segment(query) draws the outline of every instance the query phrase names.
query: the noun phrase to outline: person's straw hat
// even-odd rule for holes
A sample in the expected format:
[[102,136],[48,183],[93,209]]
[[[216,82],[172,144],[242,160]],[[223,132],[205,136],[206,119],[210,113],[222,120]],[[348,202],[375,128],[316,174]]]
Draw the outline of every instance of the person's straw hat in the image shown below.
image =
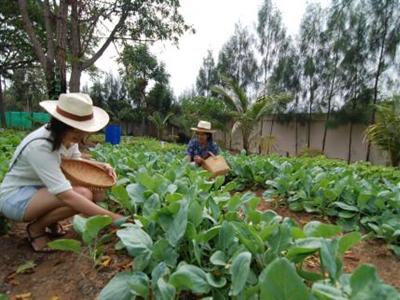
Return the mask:
[[190,129],[196,132],[214,133],[216,131],[211,129],[211,123],[207,121],[201,121],[203,120],[199,121],[196,128],[192,128]]
[[82,93],[67,93],[60,95],[58,100],[51,100],[41,101],[39,104],[51,115],[62,122],[74,128],[87,132],[96,132],[106,126],[109,121],[109,116],[106,111],[98,107],[94,106],[92,100],[89,95]]

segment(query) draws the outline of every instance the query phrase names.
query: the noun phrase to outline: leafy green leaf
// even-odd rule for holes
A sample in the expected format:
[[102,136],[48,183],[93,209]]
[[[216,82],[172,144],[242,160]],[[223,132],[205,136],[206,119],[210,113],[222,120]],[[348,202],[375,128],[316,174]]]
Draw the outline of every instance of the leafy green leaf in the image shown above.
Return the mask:
[[138,174],[137,175],[137,181],[143,186],[149,190],[153,192],[156,192],[158,184],[159,184],[156,179],[152,178],[148,173],[143,172]]
[[250,252],[242,252],[233,259],[232,264],[230,270],[232,284],[231,285],[230,295],[237,296],[243,289],[246,284],[247,279],[249,275],[250,269],[251,258],[252,256]]
[[316,299],[327,300],[348,300],[348,298],[339,288],[320,282],[318,282],[313,284],[312,289],[312,294],[318,298]]
[[330,224],[325,224],[318,221],[311,221],[304,226],[303,230],[306,236],[309,237],[320,237],[329,238],[336,235],[341,232],[341,227],[339,226],[334,225]]
[[108,284],[101,291],[99,296],[99,300],[112,300],[116,299],[121,300],[132,300],[133,296],[130,290],[129,283],[131,276],[131,272],[122,272],[114,276]]
[[139,296],[143,297],[145,300],[148,296],[149,292],[149,280],[146,274],[142,272],[133,272],[130,277],[128,283],[130,289],[133,294]]
[[352,275],[350,279],[351,289],[351,300],[373,300],[377,299],[388,300],[400,299],[400,295],[395,288],[392,287],[381,282],[378,278],[376,274],[376,269],[372,266],[366,265],[362,265],[355,270]]
[[178,256],[178,254],[174,248],[170,245],[168,241],[164,239],[160,239],[154,244],[153,248],[153,252],[152,254],[154,259],[159,262],[164,261],[167,265],[171,267],[175,267],[177,262]]
[[91,244],[92,242],[97,236],[100,230],[109,225],[112,223],[112,219],[110,216],[106,216],[96,215],[98,216],[93,216],[87,219],[86,223],[85,224],[85,228],[82,236],[83,240],[86,244]]
[[76,232],[82,236],[85,229],[87,218],[85,218],[79,215],[75,215],[73,219],[73,227]]
[[196,294],[205,294],[209,292],[211,287],[207,281],[206,273],[198,267],[193,265],[184,264],[184,265],[179,266],[177,270],[170,276],[169,283],[179,290],[187,290],[191,291]]
[[211,286],[215,288],[221,288],[225,286],[227,282],[226,278],[224,277],[215,278],[212,274],[208,273],[207,272],[206,277],[207,281],[210,285]]
[[341,256],[342,255],[353,246],[359,242],[360,242],[362,237],[360,232],[351,232],[339,238],[338,252]]
[[218,250],[212,254],[210,258],[210,262],[214,265],[221,266],[225,266],[226,264],[226,257],[224,253],[222,251]]
[[145,202],[145,198],[144,193],[145,190],[142,185],[135,183],[131,183],[133,184],[129,184],[126,188],[127,194],[128,192],[129,197],[136,205],[141,204]]
[[168,283],[162,278],[159,278],[157,282],[157,286],[155,295],[156,295],[155,299],[166,300],[176,299],[175,298],[175,296],[176,292],[175,287]]
[[55,240],[48,243],[48,246],[52,249],[64,251],[71,251],[76,253],[80,253],[82,251],[81,246],[81,242],[76,240],[70,239],[57,239],[59,240]]
[[292,266],[286,258],[277,258],[266,268],[260,276],[260,284],[261,290],[260,299],[267,300],[309,300],[310,295],[305,285]]
[[121,204],[122,207],[129,210],[129,211],[133,211],[133,207],[131,202],[130,199],[129,195],[127,191],[123,185],[117,185],[113,187],[112,186],[111,192],[113,197],[117,202]]
[[347,203],[341,202],[334,202],[333,201],[332,206],[334,206],[338,207],[346,211],[357,212],[359,212],[359,210],[356,206],[345,204]]
[[126,248],[129,254],[134,257],[140,255],[144,253],[151,253],[153,246],[153,242],[150,236],[137,225],[133,224],[126,228],[117,231],[117,235]]
[[169,228],[166,234],[166,237],[170,244],[175,247],[179,241],[184,235],[186,230],[188,219],[188,202],[187,200],[183,200],[180,207],[179,211],[175,217],[172,224]]
[[338,266],[336,257],[337,255],[338,244],[337,240],[329,240],[323,239],[321,242],[320,254],[321,258],[321,263],[324,269],[328,272],[330,277],[332,280],[336,280],[338,277],[340,270],[341,265],[339,265]]

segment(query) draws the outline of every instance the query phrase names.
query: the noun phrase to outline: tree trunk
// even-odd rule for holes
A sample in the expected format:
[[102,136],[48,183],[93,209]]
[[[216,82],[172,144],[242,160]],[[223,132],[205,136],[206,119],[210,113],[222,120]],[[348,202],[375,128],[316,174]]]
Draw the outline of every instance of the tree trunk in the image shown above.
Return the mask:
[[24,29],[27,34],[36,55],[45,73],[46,83],[47,90],[49,99],[57,99],[59,92],[57,88],[55,77],[55,63],[53,37],[54,39],[50,18],[49,4],[47,0],[44,3],[44,17],[46,30],[47,46],[46,52],[44,51],[41,43],[35,32],[32,22],[28,14],[27,4],[27,0],[18,0],[18,3],[21,14]]
[[298,97],[296,96],[295,113],[295,154],[297,157],[298,153],[298,119]]
[[310,149],[311,141],[311,127],[312,111],[312,107],[314,99],[314,91],[312,83],[312,79],[310,77],[310,97],[309,108],[308,125],[308,129],[307,144],[307,148]]
[[275,118],[276,117],[272,116],[271,126],[269,136],[269,143],[268,147],[267,154],[270,154],[270,150],[272,147],[272,136],[274,124]]
[[329,119],[330,121],[331,109],[331,100],[332,96],[330,95],[328,99],[328,108],[326,120],[324,130],[322,145],[322,152],[325,153],[326,141],[328,127]]
[[391,166],[394,167],[398,167],[400,163],[400,156],[398,152],[399,151],[390,151],[390,156]]
[[351,157],[352,141],[353,124],[353,121],[351,121],[350,124],[349,137],[348,152],[348,156],[347,161],[349,165],[351,162]]
[[243,148],[245,149],[247,156],[249,153],[249,132],[248,134],[247,130],[242,130],[243,142]]
[[261,118],[260,121],[260,137],[259,150],[259,154],[262,154],[262,146],[263,130],[263,118]]
[[333,95],[335,83],[337,68],[337,66],[338,56],[336,52],[335,59],[335,67],[333,76],[330,88],[328,99],[328,108],[325,126],[324,131],[323,139],[322,144],[322,152],[325,153],[326,139],[328,127],[329,119],[330,121],[331,109],[331,103]]
[[72,64],[71,77],[70,75],[69,90],[71,92],[80,92],[80,81],[82,72],[81,67],[79,63],[74,63]]
[[59,90],[57,87],[56,78],[55,80],[54,64],[50,62],[48,62],[45,74],[47,90],[49,99],[57,99],[59,95]]
[[[378,91],[379,79],[382,72],[382,69],[384,65],[384,54],[386,37],[387,33],[388,21],[388,17],[386,16],[384,24],[384,32],[382,35],[382,41],[380,46],[380,50],[377,69],[375,76],[374,89],[374,94],[372,112],[370,123],[370,124],[374,124],[375,122],[375,115],[376,111],[375,106],[377,102],[378,95]],[[368,140],[368,144],[366,156],[366,161],[370,161],[370,155],[371,141]]]
[[5,111],[4,98],[2,86],[2,79],[0,75],[0,120],[2,129],[7,127],[6,122]]
[[80,92],[80,83],[81,73],[83,69],[80,61],[82,56],[81,51],[80,31],[79,24],[79,19],[78,4],[77,0],[73,0],[75,1],[71,1],[71,18],[72,22],[71,27],[71,46],[73,59],[71,69],[71,74],[69,86],[71,92]]
[[60,93],[67,93],[67,84],[66,71],[67,69],[66,64],[67,56],[66,58],[67,48],[67,24],[68,8],[68,4],[64,1],[60,1],[60,5],[58,10],[58,14],[56,24],[56,36],[57,46],[56,55],[56,59],[58,78],[60,86]]

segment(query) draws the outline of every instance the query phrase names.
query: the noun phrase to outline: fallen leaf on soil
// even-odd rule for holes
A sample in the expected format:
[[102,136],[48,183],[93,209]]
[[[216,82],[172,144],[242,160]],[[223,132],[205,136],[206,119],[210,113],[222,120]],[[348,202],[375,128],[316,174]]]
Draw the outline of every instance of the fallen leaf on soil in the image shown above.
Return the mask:
[[14,272],[10,274],[6,277],[5,282],[13,286],[15,286],[19,285],[19,281],[17,280],[16,275],[17,275],[16,272]]
[[32,294],[29,292],[27,293],[16,295],[16,300],[31,300],[32,298]]
[[347,251],[344,256],[344,258],[349,259],[356,261],[360,261],[360,258],[355,255],[355,254],[350,251]]
[[112,261],[112,258],[109,256],[104,256],[101,258],[101,262],[100,264],[105,267],[108,267],[109,266],[111,261]]
[[35,262],[33,260],[29,260],[17,267],[16,273],[19,274],[27,273],[31,273],[35,270],[33,270],[36,266]]
[[130,262],[120,264],[117,266],[115,267],[119,270],[127,270],[131,268],[132,266],[132,261],[128,261]]
[[61,299],[57,296],[53,296],[49,299],[52,300],[59,300]]

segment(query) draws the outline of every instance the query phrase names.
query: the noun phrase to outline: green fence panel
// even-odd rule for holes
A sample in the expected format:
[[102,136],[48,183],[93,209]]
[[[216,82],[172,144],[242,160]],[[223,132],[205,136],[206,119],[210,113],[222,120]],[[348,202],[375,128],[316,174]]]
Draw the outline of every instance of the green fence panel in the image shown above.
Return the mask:
[[47,113],[35,112],[31,113],[27,112],[6,112],[6,122],[7,128],[30,129],[34,127],[36,127],[46,123],[50,120],[50,115]]

